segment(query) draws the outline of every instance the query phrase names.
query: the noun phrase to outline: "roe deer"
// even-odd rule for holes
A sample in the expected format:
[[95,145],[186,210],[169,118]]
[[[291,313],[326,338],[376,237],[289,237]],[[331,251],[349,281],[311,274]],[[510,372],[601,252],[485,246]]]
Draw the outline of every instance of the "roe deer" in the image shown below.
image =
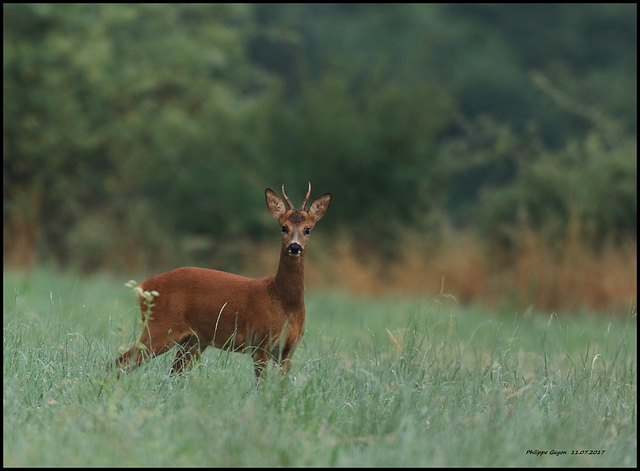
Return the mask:
[[283,195],[290,209],[286,209],[284,202],[271,189],[266,189],[265,194],[268,209],[281,226],[282,236],[279,265],[275,276],[253,279],[211,269],[183,267],[150,278],[138,285],[142,291],[157,292],[150,316],[145,320],[148,304],[139,294],[140,306],[143,319],[143,329],[138,343],[116,359],[116,367],[127,370],[137,367],[145,358],[165,353],[176,344],[179,348],[171,371],[180,374],[186,364],[197,359],[207,346],[212,345],[219,348],[252,354],[257,381],[270,360],[279,363],[282,373],[288,373],[291,363],[291,357],[302,336],[305,322],[304,287],[304,258],[310,233],[316,222],[324,216],[332,197],[328,192],[312,203],[308,211],[305,210],[311,191],[311,183],[301,209],[297,211],[281,187]]

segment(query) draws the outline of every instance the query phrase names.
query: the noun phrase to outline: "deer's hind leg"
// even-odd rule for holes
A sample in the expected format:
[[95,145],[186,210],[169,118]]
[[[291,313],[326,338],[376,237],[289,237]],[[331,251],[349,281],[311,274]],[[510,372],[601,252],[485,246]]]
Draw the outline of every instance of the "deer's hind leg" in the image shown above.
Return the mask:
[[201,339],[195,334],[190,334],[180,339],[177,343],[177,350],[175,359],[171,370],[172,374],[182,374],[186,366],[197,361],[200,355],[208,345],[207,342],[201,342]]
[[280,368],[280,374],[284,376],[288,374],[290,370],[292,362],[292,357],[295,350],[296,346],[294,345],[283,350],[278,361],[278,364]]
[[149,358],[158,356],[168,351],[185,336],[183,333],[174,333],[170,332],[163,336],[158,333],[151,333],[150,329],[144,328],[137,342],[128,350],[117,358],[115,362],[115,367],[120,370],[130,371],[138,367],[144,361]]

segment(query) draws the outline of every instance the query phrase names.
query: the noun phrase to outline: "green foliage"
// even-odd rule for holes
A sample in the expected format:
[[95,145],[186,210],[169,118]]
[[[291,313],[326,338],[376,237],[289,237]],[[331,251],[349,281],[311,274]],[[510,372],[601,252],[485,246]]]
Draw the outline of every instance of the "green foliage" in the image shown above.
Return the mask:
[[363,242],[375,242],[369,229],[373,224],[381,230],[375,236],[376,240],[392,239],[404,225],[422,221],[423,215],[446,191],[439,179],[440,166],[435,144],[437,137],[452,123],[454,111],[450,98],[435,85],[424,83],[418,87],[409,80],[391,82],[382,84],[369,82],[361,85],[363,92],[354,91],[357,84],[334,73],[327,73],[317,80],[303,81],[300,102],[296,107],[286,108],[275,118],[269,150],[284,180],[304,181],[305,175],[313,175],[314,188],[329,188],[340,203],[331,208],[333,221],[347,221],[351,231]]
[[367,247],[388,253],[407,230],[433,235],[441,224],[480,226],[491,238],[526,215],[526,221],[551,233],[563,229],[568,216],[577,217],[595,233],[596,239],[636,237],[636,134],[635,77],[636,5],[426,5],[374,4],[296,5],[247,4],[111,5],[4,4],[4,133],[3,160],[5,252],[18,260],[52,260],[86,270],[161,265],[170,257],[166,247],[183,235],[206,235],[218,241],[261,238],[274,227],[260,200],[263,189],[285,183],[295,197],[311,179],[315,192],[333,192],[336,200],[324,225],[329,229],[345,228]]
[[609,149],[599,134],[593,133],[583,142],[572,142],[560,152],[541,151],[528,160],[525,156],[519,161],[515,177],[510,185],[485,194],[483,200],[483,208],[478,219],[481,230],[489,237],[500,236],[519,227],[532,228],[547,236],[549,240],[566,241],[570,221],[582,224],[588,241],[598,246],[609,237],[624,237],[635,233],[637,222],[637,162],[630,157],[638,151],[636,139],[625,139]]
[[[635,312],[619,317],[533,313],[491,312],[478,308],[461,308],[444,299],[359,299],[335,293],[310,293],[307,301],[308,329],[295,355],[291,381],[281,381],[273,368],[259,388],[255,388],[249,356],[209,349],[186,377],[170,377],[171,353],[148,362],[138,371],[119,377],[106,372],[106,366],[116,355],[117,346],[132,342],[139,311],[128,290],[114,279],[36,270],[27,275],[7,271],[3,285],[3,466],[211,466],[394,466],[637,466],[637,333]],[[565,450],[568,455],[530,455],[526,450]],[[571,454],[572,450],[605,451],[600,454]]]
[[548,73],[581,102],[602,107],[607,114],[621,117],[632,127],[637,115],[634,105],[629,106],[629,96],[633,95],[632,83],[636,81],[636,59],[635,47],[637,24],[637,5],[590,4],[586,5],[550,4],[474,4],[448,4],[442,7],[448,28],[442,32],[437,45],[447,48],[447,54],[437,55],[438,69],[447,82],[459,87],[461,96],[460,104],[465,115],[475,116],[488,114],[500,121],[508,121],[517,130],[525,129],[534,121],[540,133],[552,146],[561,146],[565,139],[585,130],[585,123],[567,111],[550,105],[548,98],[541,96],[528,76],[533,69]]
[[250,19],[245,5],[188,5],[169,7],[158,5],[5,5],[5,31],[4,92],[10,98],[4,112],[5,128],[4,160],[5,214],[28,213],[30,223],[36,226],[46,217],[47,223],[38,228],[49,250],[66,262],[65,255],[81,220],[91,213],[112,224],[119,220],[119,231],[142,240],[150,234],[137,232],[144,227],[154,229],[153,220],[163,227],[179,226],[185,217],[198,221],[214,202],[224,200],[230,188],[220,184],[229,181],[220,171],[228,162],[242,159],[243,148],[234,149],[236,137],[231,130],[260,96],[265,85],[264,75],[243,60],[244,43]]

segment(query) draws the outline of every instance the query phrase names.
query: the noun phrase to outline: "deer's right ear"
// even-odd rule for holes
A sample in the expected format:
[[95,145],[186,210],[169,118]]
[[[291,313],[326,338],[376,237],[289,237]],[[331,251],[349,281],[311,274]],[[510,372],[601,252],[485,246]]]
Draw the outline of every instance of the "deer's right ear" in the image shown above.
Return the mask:
[[279,219],[282,215],[286,213],[286,208],[284,203],[282,199],[277,196],[271,189],[267,188],[265,192],[265,196],[267,205],[270,212],[274,218]]

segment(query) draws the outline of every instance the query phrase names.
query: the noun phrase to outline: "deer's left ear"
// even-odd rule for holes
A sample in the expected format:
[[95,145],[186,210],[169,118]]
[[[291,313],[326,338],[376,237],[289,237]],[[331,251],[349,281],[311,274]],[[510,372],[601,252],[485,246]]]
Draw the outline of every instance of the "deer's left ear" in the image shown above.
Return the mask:
[[328,208],[332,195],[329,193],[327,193],[322,196],[313,202],[308,212],[312,219],[316,222],[322,218],[326,212]]

